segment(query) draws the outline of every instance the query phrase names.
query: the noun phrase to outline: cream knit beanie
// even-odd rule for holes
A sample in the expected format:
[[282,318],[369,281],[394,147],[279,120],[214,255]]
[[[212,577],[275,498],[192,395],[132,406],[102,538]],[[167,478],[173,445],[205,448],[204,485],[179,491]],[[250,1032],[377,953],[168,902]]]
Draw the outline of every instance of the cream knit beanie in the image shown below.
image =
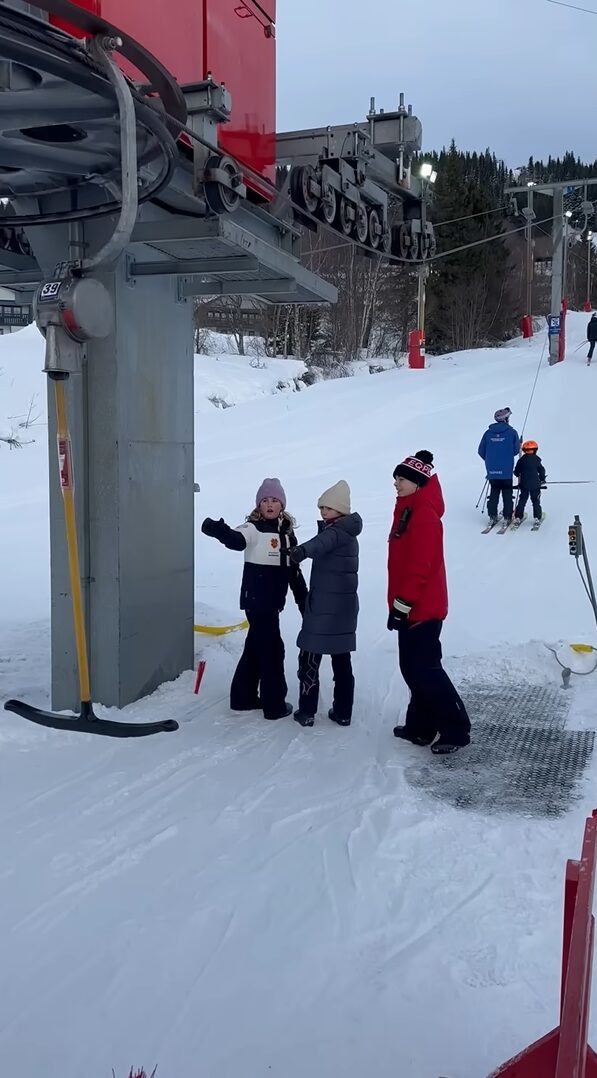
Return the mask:
[[334,510],[343,515],[349,515],[351,512],[351,500],[350,489],[346,481],[340,480],[322,494],[317,503],[318,508],[326,507]]

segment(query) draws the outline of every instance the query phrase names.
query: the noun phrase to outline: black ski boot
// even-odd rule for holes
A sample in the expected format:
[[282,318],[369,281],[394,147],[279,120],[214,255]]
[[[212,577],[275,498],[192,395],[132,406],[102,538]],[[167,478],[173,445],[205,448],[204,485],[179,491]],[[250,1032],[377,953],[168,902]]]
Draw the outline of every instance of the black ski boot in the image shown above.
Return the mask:
[[280,719],[285,718],[291,715],[293,710],[292,705],[286,702],[282,710],[277,714],[268,714],[270,715],[264,713],[264,717],[268,720],[273,721]]
[[441,737],[431,745],[431,752],[435,755],[439,756],[452,754],[467,746],[470,742],[470,738],[467,736],[467,740],[456,744],[448,740],[443,740]]
[[347,727],[351,725],[351,718],[341,718],[336,715],[333,708],[331,708],[328,713],[329,719],[334,722],[338,725],[342,727]]
[[314,716],[307,714],[299,710],[294,712],[294,720],[298,723],[303,727],[314,727]]
[[437,735],[426,738],[415,735],[409,732],[406,726],[398,726],[394,728],[393,733],[395,737],[409,742],[420,747],[429,747]]

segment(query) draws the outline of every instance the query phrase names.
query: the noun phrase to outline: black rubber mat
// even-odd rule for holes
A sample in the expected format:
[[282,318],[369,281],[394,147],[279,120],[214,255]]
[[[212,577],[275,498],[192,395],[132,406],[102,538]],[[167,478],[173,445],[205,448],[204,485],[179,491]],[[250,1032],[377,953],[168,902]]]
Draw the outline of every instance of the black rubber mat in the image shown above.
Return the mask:
[[421,763],[407,766],[405,774],[409,783],[456,807],[487,813],[511,813],[529,816],[557,817],[564,814],[579,793],[582,779],[593,750],[595,735],[593,731],[566,730],[566,721],[571,701],[570,695],[557,687],[513,684],[461,685],[460,690],[473,724],[471,746],[451,756],[430,758],[429,751],[421,748]]

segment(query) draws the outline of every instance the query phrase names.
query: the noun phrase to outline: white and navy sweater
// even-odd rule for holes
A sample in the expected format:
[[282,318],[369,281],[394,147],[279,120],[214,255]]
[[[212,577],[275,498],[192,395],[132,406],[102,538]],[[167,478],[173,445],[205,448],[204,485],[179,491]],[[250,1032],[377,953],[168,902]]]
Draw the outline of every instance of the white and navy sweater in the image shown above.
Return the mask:
[[230,528],[223,520],[217,522],[214,537],[229,549],[244,551],[245,560],[241,587],[240,606],[246,613],[278,613],[284,609],[289,586],[292,591],[299,610],[303,613],[308,590],[300,568],[292,563],[288,556],[289,550],[298,544],[290,520],[284,516],[277,520],[269,521],[260,518],[255,521],[249,520],[235,529]]

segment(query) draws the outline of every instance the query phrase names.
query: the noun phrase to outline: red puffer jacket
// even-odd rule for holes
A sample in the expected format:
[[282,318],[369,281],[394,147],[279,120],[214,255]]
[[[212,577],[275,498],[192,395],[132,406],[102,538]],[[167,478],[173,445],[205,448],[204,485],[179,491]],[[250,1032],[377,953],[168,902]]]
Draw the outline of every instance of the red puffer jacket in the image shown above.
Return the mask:
[[[443,549],[443,529],[441,519],[445,509],[443,497],[438,478],[434,475],[425,486],[419,488],[415,494],[397,499],[392,529],[389,539],[388,570],[388,604],[390,608],[395,598],[400,598],[412,606],[408,620],[413,623],[428,620],[445,620],[448,610],[447,585]],[[398,535],[400,520],[405,510],[411,510],[403,533]]]

